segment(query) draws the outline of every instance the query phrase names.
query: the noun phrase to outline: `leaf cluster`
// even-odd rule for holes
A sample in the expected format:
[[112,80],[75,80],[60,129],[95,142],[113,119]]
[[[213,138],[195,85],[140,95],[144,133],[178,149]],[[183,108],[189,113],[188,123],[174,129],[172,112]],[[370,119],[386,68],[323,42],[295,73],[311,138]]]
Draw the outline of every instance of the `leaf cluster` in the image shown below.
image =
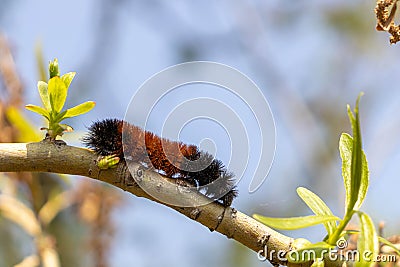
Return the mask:
[[43,81],[39,81],[37,85],[38,89],[43,105],[43,107],[31,104],[26,105],[26,109],[41,115],[48,121],[48,126],[40,129],[47,131],[46,136],[49,140],[55,140],[57,136],[61,136],[65,132],[69,132],[73,130],[72,127],[66,124],[60,124],[65,119],[78,116],[88,112],[95,106],[95,102],[91,101],[88,101],[71,108],[64,110],[63,109],[67,96],[69,87],[76,74],[75,72],[70,72],[60,76],[57,58],[55,59],[49,63],[49,72],[50,78],[47,82]]
[[[343,244],[348,244],[344,241],[349,232],[345,228],[355,213],[359,216],[360,230],[355,233],[359,235],[357,247],[359,258],[357,259],[356,266],[370,266],[376,258],[379,252],[379,241],[390,245],[390,242],[379,236],[369,215],[359,210],[366,196],[369,182],[369,176],[368,163],[364,152],[362,148],[362,143],[359,114],[359,102],[362,92],[357,99],[354,113],[349,106],[347,107],[348,115],[352,127],[353,137],[344,132],[340,138],[339,145],[339,149],[342,162],[342,174],[346,193],[345,206],[345,212],[343,220],[334,215],[330,209],[320,197],[306,188],[300,187],[297,190],[298,195],[313,212],[316,215],[287,218],[277,218],[267,217],[256,214],[253,217],[268,226],[279,229],[286,230],[294,230],[319,224],[323,224],[327,232],[327,234],[323,241],[314,244],[304,238],[296,239],[293,245],[294,250],[287,254],[288,261],[294,263],[299,263],[313,261],[313,266],[324,266],[324,256],[328,251],[332,251],[336,248],[343,249]],[[400,255],[399,249],[394,250]]]

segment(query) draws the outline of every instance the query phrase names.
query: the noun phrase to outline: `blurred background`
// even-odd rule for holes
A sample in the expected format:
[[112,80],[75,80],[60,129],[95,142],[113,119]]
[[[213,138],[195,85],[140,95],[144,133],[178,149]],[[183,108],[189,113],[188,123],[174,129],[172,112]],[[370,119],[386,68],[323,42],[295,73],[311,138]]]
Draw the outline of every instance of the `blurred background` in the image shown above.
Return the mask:
[[[145,80],[165,68],[178,63],[196,60],[216,61],[233,67],[243,72],[259,86],[269,103],[276,124],[276,148],[275,159],[267,179],[255,193],[248,193],[248,183],[238,183],[240,194],[232,206],[249,215],[256,213],[280,217],[312,214],[296,195],[296,187],[304,186],[319,194],[339,217],[343,214],[344,192],[338,146],[340,133],[350,131],[346,110],[347,103],[353,106],[360,91],[366,92],[361,101],[361,118],[364,146],[370,169],[370,188],[363,208],[376,222],[385,221],[384,236],[399,234],[400,210],[395,199],[399,189],[400,157],[400,91],[396,89],[400,68],[396,60],[400,55],[399,46],[390,45],[387,33],[375,31],[374,1],[226,1],[213,2],[98,0],[79,1],[71,0],[62,4],[47,0],[32,1],[4,0],[0,2],[0,90],[1,142],[33,141],[40,140],[43,134],[38,129],[44,125],[40,117],[23,110],[27,103],[40,104],[36,84],[39,77],[36,48],[41,47],[45,62],[58,57],[61,72],[78,71],[70,89],[66,107],[93,99],[97,104],[94,110],[69,122],[76,131],[63,137],[68,144],[81,146],[80,139],[92,121],[108,117],[123,118],[131,97]],[[61,266],[213,266],[265,266],[266,262],[260,262],[255,253],[217,233],[213,232],[166,207],[133,196],[98,182],[81,177],[23,173],[19,174],[1,174],[0,185],[2,196],[12,196],[40,217],[40,212],[47,203],[53,215],[42,227],[43,242],[34,240],[6,216],[0,216],[0,266],[13,266],[28,258],[34,263],[36,251],[43,246],[59,257]],[[323,227],[316,226],[305,230],[284,233],[294,237],[305,237],[313,241],[321,240],[325,234]],[[190,136],[200,130],[188,128],[183,141],[195,143],[199,140]],[[207,136],[207,127],[201,127],[202,138]]]

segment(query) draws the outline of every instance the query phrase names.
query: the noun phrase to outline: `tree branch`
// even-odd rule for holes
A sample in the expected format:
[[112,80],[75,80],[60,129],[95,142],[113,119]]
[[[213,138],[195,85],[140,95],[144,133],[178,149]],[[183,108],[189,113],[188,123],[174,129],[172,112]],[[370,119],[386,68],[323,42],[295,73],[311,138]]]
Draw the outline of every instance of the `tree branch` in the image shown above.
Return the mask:
[[[133,178],[125,164],[119,164],[116,169],[100,170],[97,166],[97,156],[91,150],[43,141],[36,143],[0,143],[0,172],[47,172],[68,174],[85,176],[108,183],[131,193],[139,197],[143,197],[167,206],[213,230],[218,232],[241,243],[257,253],[266,252],[266,258],[274,264],[289,265],[284,259],[284,254],[290,250],[293,239],[283,235],[271,229],[248,216],[230,207],[225,209],[222,205],[213,202],[202,206],[196,206],[196,203],[203,203],[205,196],[196,192],[185,190],[172,179],[161,179],[158,173],[146,170],[139,164],[135,164],[130,168],[134,177]],[[179,207],[162,203],[152,197],[153,193],[161,195],[166,199],[178,199],[192,205],[187,207]],[[135,181],[146,184],[146,188],[154,190],[147,194]],[[340,266],[340,263],[331,263],[324,266]],[[303,264],[304,267],[310,264]]]

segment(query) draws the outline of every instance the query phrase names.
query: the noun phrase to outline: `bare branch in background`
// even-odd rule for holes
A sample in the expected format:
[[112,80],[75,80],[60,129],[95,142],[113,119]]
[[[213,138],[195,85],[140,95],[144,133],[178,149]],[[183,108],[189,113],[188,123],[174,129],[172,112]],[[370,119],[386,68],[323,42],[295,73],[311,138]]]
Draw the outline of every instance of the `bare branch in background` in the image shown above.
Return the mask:
[[5,91],[0,94],[5,99],[0,99],[0,129],[2,129],[0,136],[0,142],[13,142],[17,141],[18,131],[7,119],[7,110],[11,107],[17,107],[22,106],[22,98],[23,88],[18,74],[17,73],[16,66],[6,37],[0,31],[0,82],[3,84]]
[[[396,14],[397,8],[397,0],[378,0],[375,9],[375,11],[377,22],[376,30],[381,31],[385,31],[391,34],[390,41],[391,44],[394,44],[400,41],[400,26],[395,23],[394,19]],[[389,11],[390,7],[392,9]]]
[[0,74],[2,78],[9,97],[8,104],[14,106],[22,106],[22,99],[23,87],[19,77],[17,74],[16,66],[10,50],[9,45],[5,36],[0,33]]

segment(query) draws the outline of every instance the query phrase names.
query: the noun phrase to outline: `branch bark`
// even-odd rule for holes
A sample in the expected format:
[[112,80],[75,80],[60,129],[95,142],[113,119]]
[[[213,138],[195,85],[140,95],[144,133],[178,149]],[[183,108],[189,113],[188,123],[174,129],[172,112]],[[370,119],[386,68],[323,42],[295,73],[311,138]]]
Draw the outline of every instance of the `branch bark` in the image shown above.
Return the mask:
[[[263,253],[270,262],[274,264],[291,265],[284,260],[284,254],[290,250],[293,239],[278,233],[241,212],[229,207],[225,209],[222,205],[213,202],[202,206],[196,206],[195,203],[203,203],[205,196],[196,192],[185,190],[172,179],[161,178],[158,173],[146,170],[139,164],[131,165],[132,176],[125,164],[119,164],[117,168],[105,170],[100,170],[97,166],[97,156],[91,150],[43,141],[36,143],[0,143],[0,172],[49,172],[84,176],[108,183],[139,197],[143,197],[167,206],[207,227],[241,243],[257,253]],[[163,203],[152,197],[153,193],[160,194],[165,198],[184,200],[195,205],[185,207],[178,207]],[[151,188],[155,191],[146,193],[135,181],[146,184],[146,188]],[[342,264],[329,262],[326,266],[339,266]],[[302,266],[308,266],[311,264],[307,263]]]

